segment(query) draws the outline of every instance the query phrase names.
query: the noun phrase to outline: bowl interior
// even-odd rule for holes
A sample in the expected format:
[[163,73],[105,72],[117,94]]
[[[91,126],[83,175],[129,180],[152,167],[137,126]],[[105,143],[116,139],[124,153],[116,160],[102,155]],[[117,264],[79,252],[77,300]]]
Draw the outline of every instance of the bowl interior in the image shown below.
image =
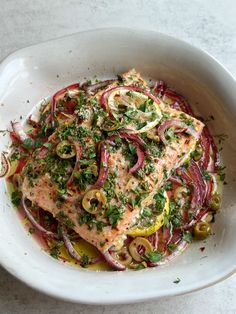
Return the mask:
[[[96,272],[79,269],[64,264],[53,259],[41,250],[40,246],[26,233],[7,195],[4,182],[0,181],[0,210],[2,219],[0,221],[0,263],[13,274],[33,287],[52,295],[69,300],[87,303],[127,303],[192,291],[207,286],[224,278],[235,270],[236,250],[235,237],[236,201],[235,187],[236,167],[234,161],[236,145],[236,126],[234,122],[236,114],[236,83],[223,67],[205,53],[183,42],[155,32],[120,29],[104,29],[77,34],[23,49],[9,56],[0,66],[0,129],[9,128],[9,120],[24,118],[40,100],[66,85],[89,78],[111,78],[134,67],[146,78],[155,80],[162,79],[186,97],[199,114],[205,118],[214,117],[208,124],[213,134],[218,135],[217,140],[221,139],[223,133],[225,138],[219,145],[223,162],[226,166],[226,183],[223,189],[222,212],[215,218],[214,235],[204,242],[195,243],[185,252],[167,267],[145,270],[137,272]],[[0,149],[4,149],[8,140],[7,136],[1,136]],[[172,283],[177,277],[181,280],[179,284]],[[205,247],[203,253],[199,247]]]

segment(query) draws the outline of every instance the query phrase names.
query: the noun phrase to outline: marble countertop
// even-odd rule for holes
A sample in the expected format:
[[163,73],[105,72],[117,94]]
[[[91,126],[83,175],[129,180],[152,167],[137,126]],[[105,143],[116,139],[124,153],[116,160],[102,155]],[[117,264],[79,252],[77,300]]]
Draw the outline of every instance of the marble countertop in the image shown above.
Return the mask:
[[[207,51],[224,64],[229,71],[236,77],[236,4],[235,0],[152,0],[131,0],[127,1],[121,0],[95,0],[91,1],[83,0],[57,0],[53,1],[47,0],[1,0],[0,21],[0,59],[20,48],[36,43],[76,32],[93,28],[119,26],[137,28],[143,28],[160,31],[180,38]],[[0,313],[18,314],[25,313],[38,314],[43,313],[56,314],[88,313],[92,314],[107,313],[174,313],[189,314],[212,313],[236,313],[236,275],[212,287],[188,295],[162,299],[151,302],[129,305],[105,306],[91,306],[76,304],[72,304],[54,299],[36,292],[7,273],[4,269],[0,268]]]

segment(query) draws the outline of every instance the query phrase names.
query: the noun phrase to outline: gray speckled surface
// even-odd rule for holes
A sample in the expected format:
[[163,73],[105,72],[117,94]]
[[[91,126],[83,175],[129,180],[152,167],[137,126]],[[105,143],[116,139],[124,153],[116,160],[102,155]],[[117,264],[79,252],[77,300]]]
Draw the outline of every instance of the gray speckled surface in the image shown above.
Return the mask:
[[[121,26],[125,27],[142,28],[161,31],[178,37],[208,51],[226,66],[236,78],[236,0],[168,0],[130,1],[117,0],[111,1],[47,0],[38,0],[34,1],[26,0],[1,0],[0,19],[0,59],[17,49],[31,44],[83,30],[100,27]],[[92,313],[191,313],[195,314],[204,313],[236,313],[236,279],[235,275],[221,283],[201,291],[188,295],[162,299],[154,302],[149,302],[135,305],[103,306],[89,306],[72,304],[50,298],[32,290],[11,276],[4,270],[0,268],[0,313],[30,313],[34,314],[45,313]]]

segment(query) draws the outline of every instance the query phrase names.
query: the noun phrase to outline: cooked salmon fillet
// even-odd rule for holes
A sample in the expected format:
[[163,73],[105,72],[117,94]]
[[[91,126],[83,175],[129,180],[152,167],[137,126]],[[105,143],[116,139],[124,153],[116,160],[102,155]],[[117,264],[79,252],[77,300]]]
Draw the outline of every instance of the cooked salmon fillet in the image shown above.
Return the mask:
[[[113,246],[118,244],[124,240],[128,229],[133,225],[143,209],[153,203],[153,197],[163,185],[174,170],[184,163],[194,149],[197,140],[193,136],[183,133],[179,133],[178,139],[167,144],[163,147],[160,156],[148,154],[149,161],[151,160],[152,167],[149,173],[143,171],[141,177],[129,173],[130,164],[123,152],[123,147],[114,148],[109,151],[108,167],[110,176],[113,177],[114,193],[109,200],[110,203],[120,213],[120,217],[115,226],[107,223],[107,217],[99,213],[94,215],[95,220],[86,223],[83,209],[81,205],[81,199],[86,191],[79,193],[76,201],[72,202],[66,198],[58,207],[58,187],[47,172],[35,179],[33,185],[27,177],[24,180],[22,190],[24,196],[38,206],[49,212],[56,218],[63,223],[70,222],[70,227],[84,239],[98,248],[99,251],[104,252]],[[127,86],[137,84],[145,88],[147,84],[134,69],[127,73],[123,75],[124,85]],[[182,112],[177,110],[173,109],[161,102],[160,107],[161,111],[171,119],[180,119]],[[138,202],[130,204],[124,204],[120,196],[124,197],[130,200],[135,199],[136,195],[135,191],[140,188],[140,184],[145,185],[143,196]],[[197,134],[200,135],[204,126],[202,122],[185,114],[185,119],[191,119],[191,123]],[[87,103],[87,118],[82,121],[81,126],[85,126],[92,129],[91,108]],[[97,100],[105,90],[101,90],[95,95],[90,97]],[[90,146],[95,144],[94,139],[88,137],[87,142]],[[106,90],[117,85],[117,81],[105,88]],[[51,136],[51,142],[55,141],[58,136]],[[36,159],[32,159],[32,165],[36,167]],[[156,132],[156,128],[149,131],[150,135]],[[120,212],[118,208],[123,208]]]

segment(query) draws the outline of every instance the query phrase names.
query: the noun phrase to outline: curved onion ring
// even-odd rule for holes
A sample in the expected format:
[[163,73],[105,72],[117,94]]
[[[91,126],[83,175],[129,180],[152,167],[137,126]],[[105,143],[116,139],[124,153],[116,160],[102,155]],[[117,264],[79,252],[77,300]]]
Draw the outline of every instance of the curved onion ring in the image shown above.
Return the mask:
[[137,135],[128,133],[128,131],[126,132],[125,133],[126,129],[125,131],[121,131],[118,133],[114,135],[110,136],[106,138],[106,141],[111,142],[117,138],[118,137],[129,140],[133,141],[138,144],[141,148],[145,149],[145,145],[146,145],[142,138],[141,138],[138,136]]
[[160,80],[161,81],[157,81],[152,89],[159,97],[162,97],[163,96],[167,86],[166,87],[166,83],[164,81]]
[[81,257],[74,248],[72,244],[64,227],[62,225],[61,227],[61,232],[62,236],[65,246],[67,249],[69,253],[74,259],[80,263],[81,261]]
[[101,106],[104,110],[105,112],[107,109],[107,101],[109,96],[111,92],[116,91],[123,90],[123,89],[132,91],[141,92],[148,97],[152,99],[155,103],[160,104],[160,100],[153,95],[148,91],[142,88],[135,86],[116,86],[106,91],[101,95],[100,100],[100,104]]
[[195,116],[193,111],[191,107],[185,99],[179,94],[172,90],[168,88],[167,90],[166,88],[163,94],[163,98],[165,96],[171,99],[175,102],[177,102],[180,106],[182,110],[183,111],[188,114],[194,117]]
[[[200,161],[200,164],[203,169],[207,170],[208,168],[209,166],[210,168],[210,172],[215,172],[220,163],[218,150],[214,140],[212,136],[209,131],[209,129],[205,126],[202,133],[200,140],[200,143],[203,149],[203,155]],[[213,159],[213,165],[210,167],[210,161],[211,163],[210,156],[210,149],[212,149]]]
[[12,131],[13,129],[13,134],[22,144],[26,139],[30,138],[25,132],[23,129],[22,125],[18,122],[12,122],[11,120]]
[[98,147],[98,151],[100,156],[100,165],[98,178],[96,182],[91,188],[92,189],[97,188],[101,188],[104,184],[107,178],[108,174],[108,165],[109,155],[106,143],[104,142],[100,142]]
[[177,128],[177,131],[175,132],[181,132],[183,131],[191,135],[195,138],[197,139],[199,138],[199,134],[191,127],[187,125],[182,121],[175,119],[168,119],[170,120],[165,120],[158,128],[158,135],[163,143],[167,145],[167,141],[165,137],[165,132],[168,128],[173,127]]
[[120,271],[124,271],[126,268],[123,264],[119,263],[116,259],[115,260],[107,249],[107,251],[103,253],[102,252],[103,256],[107,262],[112,268],[117,270]]
[[[201,202],[201,194],[199,190],[199,186],[187,173],[183,168],[179,168],[178,167],[177,172],[186,183],[188,185],[192,186],[192,190],[191,207],[191,208],[196,216],[198,214],[200,210],[200,206],[199,205]],[[189,225],[188,223],[187,225]]]
[[[82,258],[79,254],[74,248],[71,242],[64,226],[61,226],[61,232],[64,244],[67,249],[69,253],[74,259],[80,263]],[[102,260],[101,256],[100,256],[93,258],[89,263],[90,265],[95,264],[101,261]]]
[[136,163],[133,167],[129,169],[129,173],[132,174],[139,170],[143,165],[145,157],[145,153],[140,149],[139,145],[135,144],[136,148],[136,151],[138,159]]
[[98,83],[91,85],[87,85],[86,83],[81,86],[85,91],[86,93],[90,95],[94,95],[99,89],[104,88],[110,84],[111,84],[116,81],[114,80],[104,80],[106,81],[102,81]]
[[148,266],[151,267],[163,266],[165,265],[181,254],[187,247],[188,246],[188,242],[184,240],[182,240],[177,247],[170,255],[166,256],[165,257],[161,259],[161,261],[155,263],[151,262],[148,262]]
[[36,229],[44,234],[49,237],[57,239],[59,237],[54,233],[52,232],[47,230],[37,222],[33,216],[30,211],[27,207],[26,203],[25,202],[25,197],[22,197],[22,205],[25,213],[27,217],[31,223]]
[[47,120],[47,123],[51,122],[51,123],[53,127],[55,123],[55,116],[56,106],[58,98],[62,96],[67,92],[71,90],[79,89],[80,85],[81,84],[75,83],[74,83],[60,90],[53,95],[52,100],[51,111],[50,115]]
[[8,159],[4,153],[1,153],[1,163],[0,174],[0,178],[2,178],[6,176],[10,168],[10,165]]

